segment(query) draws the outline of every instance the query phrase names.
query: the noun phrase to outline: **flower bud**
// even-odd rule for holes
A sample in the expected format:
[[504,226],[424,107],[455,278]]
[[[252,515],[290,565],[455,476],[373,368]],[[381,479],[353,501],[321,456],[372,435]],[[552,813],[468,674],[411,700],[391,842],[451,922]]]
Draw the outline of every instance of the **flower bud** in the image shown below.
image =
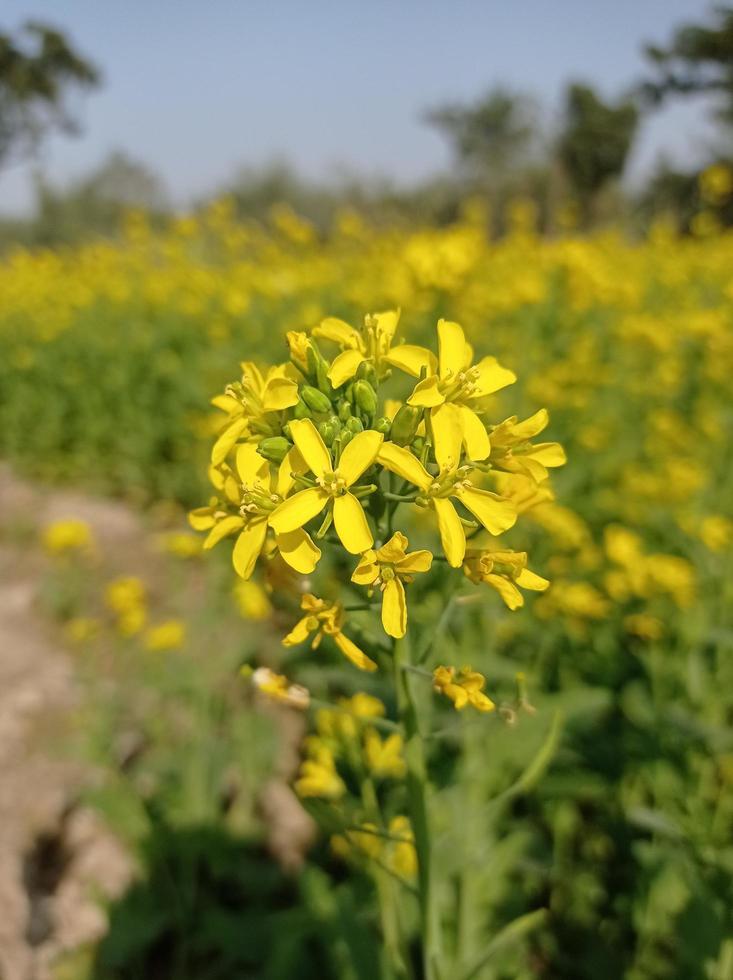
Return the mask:
[[294,416],[297,419],[313,418],[311,411],[301,398],[293,408]]
[[425,445],[425,439],[422,437],[417,437],[413,439],[410,447],[414,454],[419,457],[422,453],[424,449]]
[[338,416],[341,422],[347,422],[352,416],[352,407],[349,401],[345,399],[339,401],[338,410]]
[[338,436],[337,440],[340,450],[342,450],[346,447],[353,437],[353,433],[348,429],[344,428]]
[[377,384],[377,376],[375,368],[372,362],[367,360],[361,362],[357,370],[356,377],[360,380],[365,380],[373,386]]
[[321,391],[311,386],[303,386],[300,393],[302,398],[305,403],[313,412],[320,413],[330,413],[332,409],[331,403],[328,397]]
[[273,463],[281,463],[292,447],[291,443],[285,438],[281,436],[264,438],[259,444],[256,451],[265,459]]
[[367,415],[372,415],[376,412],[377,406],[377,396],[375,391],[371,384],[365,380],[357,380],[354,385],[354,395],[357,406]]
[[377,419],[374,424],[374,428],[379,432],[383,433],[385,437],[389,437],[391,432],[392,422],[388,417],[384,416]]
[[353,434],[357,434],[365,429],[360,419],[354,417],[350,417],[346,423],[345,428]]
[[322,422],[317,425],[317,429],[327,447],[331,448],[335,439],[339,433],[339,430],[333,425],[333,421],[329,419],[330,420]]
[[415,436],[420,420],[422,412],[419,408],[405,404],[400,407],[392,423],[391,434],[392,441],[398,445],[405,446],[411,443]]

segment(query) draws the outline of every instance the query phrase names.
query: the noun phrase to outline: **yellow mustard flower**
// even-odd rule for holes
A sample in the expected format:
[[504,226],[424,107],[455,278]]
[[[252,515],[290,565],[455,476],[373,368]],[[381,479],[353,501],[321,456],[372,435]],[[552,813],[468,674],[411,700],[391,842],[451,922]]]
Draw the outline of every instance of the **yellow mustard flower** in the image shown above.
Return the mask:
[[383,434],[374,430],[367,430],[356,434],[344,449],[339,460],[335,462],[317,430],[310,419],[291,421],[290,430],[295,446],[315,478],[317,484],[297,492],[276,506],[269,521],[278,535],[292,534],[328,507],[337,533],[346,550],[353,554],[361,553],[372,546],[374,540],[361,503],[351,489],[364,472],[374,464],[383,439]]
[[201,539],[189,533],[181,532],[170,532],[160,536],[159,543],[161,549],[177,557],[184,559],[192,558],[201,554],[203,543]]
[[417,873],[417,857],[412,829],[408,818],[403,815],[397,815],[391,819],[388,828],[390,837],[384,858],[385,863],[395,874],[407,879],[414,878]]
[[490,433],[491,446],[490,461],[495,468],[512,473],[526,474],[539,484],[548,478],[548,468],[563,466],[567,460],[563,447],[557,442],[532,444],[529,440],[544,430],[550,421],[546,409],[542,409],[521,423],[515,415],[491,428]]
[[117,615],[117,629],[124,635],[129,636],[139,632],[144,627],[147,616],[145,587],[140,579],[131,576],[115,579],[107,585],[104,596],[106,606]]
[[403,743],[402,736],[395,732],[382,739],[378,732],[373,728],[367,728],[364,733],[364,757],[369,770],[375,777],[400,779],[406,774],[406,765],[403,755]]
[[311,645],[311,649],[317,649],[324,635],[329,636],[344,655],[358,668],[367,671],[373,671],[377,669],[376,663],[357,647],[341,630],[345,618],[342,603],[329,603],[310,594],[305,594],[301,601],[301,609],[306,613],[283,640],[283,645],[290,647],[304,642],[315,632]]
[[527,553],[508,550],[493,551],[469,549],[464,560],[464,571],[468,578],[475,583],[482,582],[494,588],[499,594],[509,609],[516,610],[524,605],[524,598],[519,588],[542,592],[546,590],[551,583],[527,568]]
[[170,619],[150,628],[145,632],[144,642],[147,649],[153,651],[163,651],[177,649],[181,647],[185,641],[186,635],[186,628],[184,623],[176,619]]
[[482,460],[488,457],[491,448],[489,436],[480,415],[480,400],[515,382],[516,374],[501,366],[495,357],[486,356],[473,366],[473,348],[467,343],[463,329],[459,324],[441,319],[437,326],[439,353],[437,365],[418,382],[408,400],[408,404],[429,409],[432,423],[449,413],[457,416],[467,453],[470,459]]
[[257,583],[251,580],[241,580],[236,582],[232,592],[238,609],[243,618],[254,621],[262,621],[268,619],[272,613],[272,606],[265,590]]
[[384,467],[416,486],[421,492],[416,502],[424,506],[429,506],[435,511],[444,552],[449,563],[454,567],[461,567],[466,549],[466,538],[463,524],[451,498],[455,498],[467,508],[486,530],[496,536],[513,526],[517,518],[517,512],[511,502],[495,493],[474,486],[469,478],[473,471],[470,464],[442,471],[436,476],[431,476],[417,458],[407,449],[388,442],[380,448],[377,459]]
[[90,527],[85,521],[70,518],[51,523],[44,529],[42,539],[45,550],[51,554],[62,554],[72,552],[89,552],[93,547],[93,535]]
[[382,621],[386,634],[398,638],[405,635],[407,623],[407,605],[403,582],[411,583],[415,574],[424,573],[430,570],[432,563],[432,555],[425,549],[407,554],[408,540],[402,532],[397,532],[378,550],[369,549],[364,553],[352,576],[352,583],[381,589],[382,595]]
[[266,667],[259,667],[252,673],[252,683],[260,692],[273,700],[304,711],[310,703],[310,694],[306,688],[297,684],[291,684],[285,676],[276,673]]
[[495,709],[495,704],[483,691],[485,684],[485,678],[479,673],[474,671],[468,666],[464,666],[458,671],[452,666],[437,666],[433,673],[433,685],[435,690],[449,698],[457,710],[461,710],[469,704],[481,712],[489,712]]
[[[207,551],[225,537],[234,534],[238,535],[232,553],[233,567],[243,579],[249,579],[266,543],[268,526],[274,526],[273,518],[279,504],[284,500],[294,483],[294,474],[306,468],[297,450],[290,450],[275,474],[269,463],[259,455],[255,443],[244,443],[238,447],[236,455],[236,470],[240,483],[227,476],[222,485],[231,505],[237,503],[238,513],[233,515],[228,508],[217,500],[209,506],[192,511],[188,518],[195,530],[210,530],[203,546]],[[275,541],[280,554],[291,567],[304,575],[312,572],[321,556],[321,551],[301,527],[295,527],[288,531],[275,529]]]
[[345,784],[337,772],[334,755],[329,746],[319,739],[310,738],[308,747],[309,757],[304,760],[301,765],[298,778],[295,783],[295,790],[298,795],[304,798],[312,797],[330,799],[339,799],[346,791]]

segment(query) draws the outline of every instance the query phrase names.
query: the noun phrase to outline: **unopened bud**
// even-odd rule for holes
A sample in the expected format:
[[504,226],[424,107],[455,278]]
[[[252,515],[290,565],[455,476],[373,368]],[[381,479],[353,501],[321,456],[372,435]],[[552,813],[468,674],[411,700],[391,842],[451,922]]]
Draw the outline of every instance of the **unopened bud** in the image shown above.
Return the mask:
[[364,426],[360,419],[351,416],[344,427],[353,434],[358,434],[364,430]]
[[379,432],[383,433],[385,437],[389,437],[391,431],[392,423],[388,417],[384,416],[377,419],[374,424],[374,428]]
[[344,428],[338,436],[336,441],[337,441],[341,451],[343,450],[353,438],[353,434],[348,428]]
[[365,380],[357,380],[354,385],[354,395],[357,406],[367,415],[372,415],[376,412],[377,406],[377,396],[375,391],[371,384]]
[[405,446],[413,442],[421,417],[421,409],[405,404],[400,407],[392,423],[391,434],[392,441],[398,445]]
[[257,447],[257,451],[264,459],[277,464],[281,463],[292,447],[291,443],[285,438],[281,436],[264,438]]
[[312,412],[301,398],[293,409],[295,419],[301,419],[312,418]]
[[332,409],[331,403],[328,397],[321,391],[311,386],[303,386],[300,393],[302,399],[311,410],[317,413],[330,413]]
[[332,447],[335,439],[339,432],[339,430],[334,426],[332,420],[319,423],[317,426],[318,431],[327,447]]
[[356,377],[360,380],[365,380],[373,386],[377,384],[377,376],[375,368],[372,362],[367,360],[362,361],[357,370]]
[[347,422],[352,416],[352,407],[349,401],[343,398],[339,403],[338,408],[338,416],[341,422]]
[[419,457],[422,453],[425,447],[425,439],[422,437],[417,437],[412,440],[410,447],[414,454]]

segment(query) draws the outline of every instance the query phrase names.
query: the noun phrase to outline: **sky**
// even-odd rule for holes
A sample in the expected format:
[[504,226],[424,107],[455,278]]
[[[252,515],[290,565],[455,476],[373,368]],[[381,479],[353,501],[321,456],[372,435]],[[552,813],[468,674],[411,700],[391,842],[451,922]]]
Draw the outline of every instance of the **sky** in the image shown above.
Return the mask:
[[[91,169],[113,150],[121,149],[160,172],[174,204],[180,205],[226,181],[242,166],[257,167],[276,159],[287,160],[306,177],[325,180],[345,171],[407,183],[449,169],[452,160],[443,138],[419,119],[427,106],[473,100],[497,82],[539,96],[546,124],[558,118],[562,89],[569,80],[590,80],[609,98],[620,94],[644,74],[643,42],[664,42],[678,23],[705,19],[712,5],[702,0],[349,0],[44,0],[1,0],[0,30],[14,29],[30,18],[58,25],[103,72],[103,86],[79,101],[83,135],[75,140],[55,135],[46,143],[38,160],[12,164],[0,172],[0,213],[25,213],[32,203],[32,174],[39,165],[51,180],[65,183]],[[694,101],[657,112],[643,126],[629,168],[632,180],[647,172],[662,151],[678,163],[691,163],[711,136],[700,104]]]

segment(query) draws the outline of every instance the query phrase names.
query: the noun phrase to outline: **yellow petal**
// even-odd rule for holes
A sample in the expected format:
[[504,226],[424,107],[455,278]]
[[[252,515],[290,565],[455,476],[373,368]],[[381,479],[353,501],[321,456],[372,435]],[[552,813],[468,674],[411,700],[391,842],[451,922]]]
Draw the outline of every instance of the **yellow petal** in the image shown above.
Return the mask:
[[451,501],[445,498],[433,498],[432,502],[435,507],[444,554],[450,565],[457,568],[461,566],[465,554],[466,544],[464,529],[459,517]]
[[225,537],[236,532],[244,525],[244,518],[237,516],[230,516],[224,518],[216,523],[205,540],[203,546],[205,550],[211,549],[221,540]]
[[400,561],[395,566],[397,571],[401,574],[413,574],[424,573],[430,570],[433,558],[432,554],[426,550],[420,550],[408,554]]
[[246,443],[237,447],[236,460],[236,468],[240,481],[251,489],[255,484],[268,487],[269,482],[269,463],[257,451],[257,446],[253,443]]
[[270,524],[277,535],[284,534],[303,527],[310,520],[322,511],[329,499],[329,494],[320,487],[314,487],[302,490],[282,502],[272,513],[270,517]]
[[243,579],[247,579],[251,576],[265,541],[267,529],[267,518],[262,518],[255,521],[248,522],[238,537],[233,550],[232,559],[235,570]]
[[407,621],[407,607],[404,587],[400,579],[396,578],[386,583],[382,600],[382,621],[385,632],[392,637],[399,638],[405,636]]
[[459,324],[441,319],[437,325],[439,352],[439,376],[443,379],[454,377],[466,368],[466,342],[463,329]]
[[496,535],[500,534],[515,524],[517,517],[517,512],[513,504],[509,501],[492,492],[471,487],[461,489],[456,492],[457,497],[491,534]]
[[373,544],[373,537],[363,509],[358,499],[349,493],[334,498],[333,513],[335,529],[344,547],[352,554],[359,554],[371,548]]
[[212,512],[212,508],[208,507],[202,507],[191,511],[188,515],[188,521],[191,527],[197,531],[202,531],[211,529],[216,522]]
[[432,479],[420,462],[409,450],[390,442],[384,442],[377,453],[377,460],[386,468],[422,490],[427,490],[432,483]]
[[437,360],[432,352],[420,346],[406,344],[393,347],[383,359],[386,362],[412,376],[419,378],[424,369],[430,376],[437,372]]
[[230,451],[247,427],[248,423],[247,419],[240,418],[228,426],[221,434],[214,444],[211,455],[211,462],[215,466],[223,462]]
[[290,421],[290,430],[293,441],[310,469],[316,477],[321,477],[332,469],[332,463],[330,455],[320,435],[310,419]]
[[512,371],[501,366],[495,357],[486,356],[476,366],[479,373],[474,397],[483,397],[493,393],[515,382],[517,377]]
[[511,610],[516,610],[524,605],[524,598],[513,582],[497,574],[490,573],[485,576],[483,580],[498,592],[506,605]]
[[549,423],[549,416],[547,410],[542,408],[532,416],[521,422],[516,423],[512,428],[512,435],[522,441],[530,439],[537,435],[545,429]]
[[376,558],[378,562],[390,564],[394,564],[401,561],[405,558],[406,550],[408,546],[408,538],[397,530],[392,536],[376,553]]
[[313,337],[327,339],[347,349],[361,349],[361,337],[358,331],[343,320],[333,317],[329,317],[322,320],[312,331]]
[[379,569],[376,560],[376,554],[372,549],[368,549],[362,556],[357,566],[352,575],[351,580],[356,584],[365,586],[370,585],[375,581],[379,574]]
[[469,459],[476,461],[484,460],[490,455],[491,447],[489,436],[483,423],[473,410],[463,404],[459,409],[463,439]]
[[412,393],[407,400],[407,404],[418,407],[435,407],[443,403],[445,398],[438,388],[439,380],[437,375],[431,375],[420,381],[415,387]]
[[276,535],[276,542],[283,559],[294,569],[301,574],[310,574],[315,568],[321,556],[321,551],[315,544],[308,533],[300,528],[290,532]]
[[384,438],[383,434],[374,430],[367,430],[356,434],[346,446],[340,458],[337,470],[338,476],[345,480],[347,487],[353,485],[359,478],[375,461],[379,450]]
[[441,470],[451,470],[456,468],[460,461],[463,438],[462,418],[458,407],[448,402],[430,411],[430,423],[433,435],[435,458]]
[[567,461],[567,457],[563,448],[559,443],[555,442],[544,443],[536,444],[528,455],[534,460],[547,467],[556,467],[564,465]]
[[519,574],[516,579],[516,583],[522,588],[534,591],[545,591],[550,585],[550,581],[525,568]]
[[328,373],[328,377],[333,387],[338,388],[343,385],[346,381],[354,377],[359,366],[365,359],[363,354],[359,351],[350,349],[342,352],[335,358]]
[[242,407],[239,401],[230,395],[222,394],[216,396],[210,400],[211,404],[230,415],[241,410]]
[[302,475],[308,472],[308,466],[297,448],[293,447],[285,456],[278,470],[276,492],[280,497],[285,498],[290,492],[294,483],[294,479],[293,474],[298,475]]
[[281,411],[297,404],[299,397],[297,384],[292,380],[281,377],[275,377],[268,380],[263,393],[262,400],[263,408],[265,412]]
[[385,311],[374,315],[377,322],[377,331],[383,336],[391,340],[394,336],[400,317],[401,310],[397,310]]
[[282,641],[283,645],[288,647],[298,645],[306,640],[312,631],[317,627],[318,621],[309,614],[297,622],[295,626],[286,637]]
[[365,671],[372,672],[377,669],[377,664],[362,651],[347,637],[341,633],[337,633],[333,638],[340,651],[356,666],[360,669]]

